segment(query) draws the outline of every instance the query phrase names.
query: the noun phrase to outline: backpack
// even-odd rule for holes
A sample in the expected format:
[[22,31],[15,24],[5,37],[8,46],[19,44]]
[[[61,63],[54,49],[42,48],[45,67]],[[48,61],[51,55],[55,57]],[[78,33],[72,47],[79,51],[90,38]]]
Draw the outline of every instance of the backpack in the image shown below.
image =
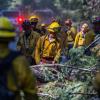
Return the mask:
[[15,96],[15,93],[14,93],[7,88],[7,72],[10,70],[12,70],[12,63],[14,59],[20,55],[20,53],[15,51],[10,51],[10,53],[8,54],[9,55],[4,58],[0,58],[0,100],[14,100]]

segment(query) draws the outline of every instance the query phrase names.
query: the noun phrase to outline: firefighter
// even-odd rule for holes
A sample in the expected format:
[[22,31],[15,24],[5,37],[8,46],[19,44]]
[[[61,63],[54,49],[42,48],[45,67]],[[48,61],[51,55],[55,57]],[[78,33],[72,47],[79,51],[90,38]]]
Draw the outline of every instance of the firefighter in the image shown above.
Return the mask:
[[97,40],[92,46],[92,47],[91,51],[96,54],[96,56],[100,57],[100,17],[96,17],[93,21],[93,27],[95,34],[96,35],[95,40]]
[[91,30],[90,29],[88,24],[87,23],[83,23],[83,26],[82,24],[81,29],[79,33],[78,32],[75,39],[74,46],[72,46],[76,48],[79,47],[83,46],[86,47],[87,46],[94,40],[95,36],[94,32]]
[[100,34],[100,17],[96,17],[95,19],[94,17],[92,24],[93,22],[93,28],[96,35]]
[[13,51],[8,48],[9,43],[13,40],[16,34],[15,34],[13,25],[11,23],[8,19],[4,17],[0,17],[0,100],[38,100],[36,85],[36,81],[35,78],[30,70],[28,66],[29,66],[29,65],[26,59],[16,51]]
[[71,19],[67,19],[65,22],[65,26],[66,28],[65,33],[66,33],[65,37],[67,37],[65,39],[67,43],[66,44],[68,47],[68,49],[71,49],[73,46],[77,32],[77,31],[76,27],[72,26],[72,20]]
[[35,16],[31,16],[29,19],[30,22],[32,27],[33,32],[36,33],[40,34],[41,32],[37,25],[39,21],[39,18],[38,17],[34,15]]
[[27,20],[25,20],[22,25],[23,31],[19,38],[18,42],[17,43],[17,48],[20,52],[21,50],[21,52],[25,57],[26,55],[26,57],[30,63],[30,65],[31,65],[35,64],[34,55],[34,51],[36,44],[38,37],[39,39],[39,34],[34,32],[33,32],[30,22]]
[[47,25],[44,23],[42,23],[40,27],[41,35],[42,36],[46,34],[47,34],[47,30],[46,29]]
[[41,63],[39,62],[44,63],[52,63],[53,64],[59,61],[60,54],[61,52],[60,41],[57,37],[57,34],[60,30],[60,25],[56,22],[54,22],[50,24],[47,29],[49,33],[49,34],[43,36],[39,38],[38,42],[37,43],[35,54],[35,59],[37,64]]

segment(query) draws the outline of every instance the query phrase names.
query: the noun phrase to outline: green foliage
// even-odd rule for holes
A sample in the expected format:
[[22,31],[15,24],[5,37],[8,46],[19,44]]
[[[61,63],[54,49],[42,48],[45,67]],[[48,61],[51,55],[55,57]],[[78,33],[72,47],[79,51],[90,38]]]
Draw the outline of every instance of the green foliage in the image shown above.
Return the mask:
[[22,4],[24,5],[28,5],[34,2],[31,0],[22,0]]
[[0,10],[2,10],[7,9],[10,5],[10,3],[14,0],[0,0]]
[[22,0],[22,9],[24,9],[24,11],[28,9],[29,6],[29,11],[31,11],[31,9],[33,14],[33,9],[36,9],[37,7],[37,5],[35,1],[33,0]]
[[46,96],[40,96],[40,100],[89,100],[94,93],[96,96],[96,92],[93,86],[92,80],[93,81],[95,77],[95,70],[92,69],[94,69],[98,66],[100,66],[100,63],[98,63],[97,58],[94,56],[88,56],[84,55],[84,48],[80,48],[76,49],[74,48],[69,51],[69,56],[71,57],[69,61],[67,62],[62,66],[56,66],[52,67],[44,66],[40,67],[42,68],[42,74],[44,77],[44,81],[47,81],[48,83],[43,85],[39,88],[39,92],[43,93],[44,94],[49,94]]
[[94,55],[88,56],[84,54],[84,47],[80,48],[74,48],[69,51],[69,55],[70,59],[66,64],[66,65],[70,65],[68,66],[73,65],[78,67],[82,67],[87,68],[95,66],[98,62],[98,60],[96,56]]
[[[91,92],[92,95],[93,91],[93,88],[92,91],[88,90],[88,84],[84,82],[76,81],[78,82],[74,81],[67,81],[63,83],[58,83],[56,80],[55,82],[51,82],[43,86],[42,85],[40,89],[39,87],[39,91],[40,91],[45,94],[50,94],[46,97],[42,96],[40,96],[40,100],[87,100],[92,96],[90,95],[91,96],[87,95]],[[49,97],[50,96],[52,97]]]
[[78,48],[80,49],[73,49],[69,51],[70,60],[67,62],[62,66],[54,66],[50,67],[46,66],[37,67],[35,68],[34,66],[34,70],[35,72],[37,77],[40,77],[45,83],[45,81],[48,82],[57,80],[58,81],[63,82],[67,79],[68,80],[72,80],[85,81],[83,82],[88,81],[90,83],[91,80],[93,79],[95,70],[96,69],[100,66],[99,60],[96,57],[92,56],[88,56],[84,55],[84,49],[82,48]]

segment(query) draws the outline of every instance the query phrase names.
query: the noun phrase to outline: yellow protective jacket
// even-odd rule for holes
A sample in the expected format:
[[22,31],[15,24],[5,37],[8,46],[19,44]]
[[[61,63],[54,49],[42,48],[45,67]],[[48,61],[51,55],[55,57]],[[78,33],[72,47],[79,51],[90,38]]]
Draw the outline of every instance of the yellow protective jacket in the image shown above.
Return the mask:
[[66,35],[67,33],[67,40],[68,44],[73,44],[74,43],[77,32],[77,31],[76,27],[73,27],[73,26],[67,31]]
[[90,31],[87,32],[83,38],[82,32],[79,32],[76,36],[74,44],[74,47],[85,46],[87,46],[94,40],[95,36],[94,32],[90,30]]
[[[12,68],[8,71],[7,76],[7,85],[9,90],[15,93],[17,93],[15,100],[22,100],[19,94],[19,91],[18,86],[20,87],[20,91],[21,90],[24,92],[25,96],[25,100],[38,100],[37,94],[36,81],[35,77],[34,76],[29,68],[29,65],[26,59],[22,56],[19,56],[13,60],[12,64]],[[8,50],[7,52],[0,54],[0,57],[4,57],[3,58],[7,56],[8,54]],[[16,77],[15,79],[14,75],[15,73]],[[12,74],[12,70],[13,68],[13,72]]]
[[50,42],[49,39],[48,35],[43,35],[45,36],[40,37],[37,43],[37,44],[35,52],[35,59],[37,64],[39,64],[42,57],[53,57],[54,59],[54,61],[58,61],[61,53],[61,49],[59,40],[58,39],[54,39],[54,41]]
[[35,32],[37,31],[32,31],[30,35],[26,40],[26,38],[24,34],[24,32],[21,34],[17,43],[17,49],[21,51],[25,56],[34,56],[34,52],[38,38],[40,37],[39,33]]

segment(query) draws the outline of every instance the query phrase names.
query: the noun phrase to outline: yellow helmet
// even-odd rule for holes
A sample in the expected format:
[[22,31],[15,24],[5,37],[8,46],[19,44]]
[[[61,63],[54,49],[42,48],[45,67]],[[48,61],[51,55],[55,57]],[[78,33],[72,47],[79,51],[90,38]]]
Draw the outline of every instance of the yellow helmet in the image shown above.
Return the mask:
[[58,22],[54,22],[50,24],[47,29],[48,29],[49,32],[55,32],[55,30],[60,28],[60,26]]
[[15,37],[16,34],[15,34],[13,25],[12,24],[9,20],[8,18],[4,17],[0,17],[0,37],[3,38],[8,38]]
[[38,22],[38,16],[34,15],[35,16],[32,16],[29,18],[30,22]]

